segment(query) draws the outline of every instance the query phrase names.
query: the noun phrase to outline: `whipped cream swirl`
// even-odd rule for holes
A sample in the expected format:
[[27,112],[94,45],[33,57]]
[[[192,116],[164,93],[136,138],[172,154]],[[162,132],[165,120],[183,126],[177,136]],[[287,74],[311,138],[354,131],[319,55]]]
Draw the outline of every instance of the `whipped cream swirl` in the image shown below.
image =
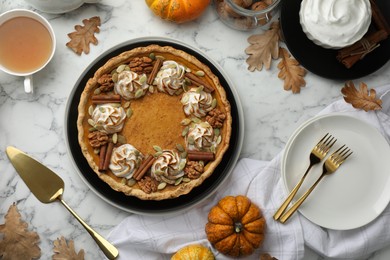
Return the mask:
[[310,40],[317,44],[326,48],[341,48],[352,44],[361,39],[367,31],[371,22],[371,6],[369,0],[303,0],[301,4],[300,13],[300,21],[303,30],[307,35]]
[[186,164],[186,159],[180,157],[180,155],[174,151],[170,150],[164,150],[161,155],[157,157],[156,161],[153,164],[151,168],[151,176],[155,179],[160,182],[165,182],[169,184],[174,184],[176,180],[185,175],[183,170]]
[[164,61],[161,67],[154,80],[153,84],[157,86],[158,90],[161,92],[168,93],[169,95],[173,95],[182,88],[184,81],[184,75],[186,71],[186,67],[176,62],[177,61],[168,60]]
[[115,92],[127,100],[138,98],[139,98],[146,94],[147,90],[148,90],[149,86],[147,83],[147,77],[145,74],[139,75],[137,73],[130,71],[122,71],[122,72],[118,74],[118,80],[115,84]]
[[181,102],[183,106],[184,111],[187,116],[193,115],[200,118],[206,116],[207,112],[211,111],[213,108],[213,98],[211,94],[204,91],[203,90],[199,91],[199,88],[191,88],[189,91],[184,93],[182,97]]
[[98,130],[103,131],[109,134],[112,134],[121,131],[123,127],[126,116],[125,110],[121,107],[116,107],[111,104],[100,104],[102,105],[97,105],[92,114],[91,117],[95,124],[95,126]]
[[186,144],[188,149],[191,150],[205,151],[210,150],[211,147],[216,145],[214,131],[212,126],[207,122],[199,122],[201,123],[192,124],[189,129],[188,133],[186,137]]
[[118,177],[121,177],[129,179],[131,178],[136,170],[139,166],[143,157],[143,156],[136,148],[129,144],[124,144],[120,146],[115,148],[114,147],[112,154],[109,166],[110,170]]

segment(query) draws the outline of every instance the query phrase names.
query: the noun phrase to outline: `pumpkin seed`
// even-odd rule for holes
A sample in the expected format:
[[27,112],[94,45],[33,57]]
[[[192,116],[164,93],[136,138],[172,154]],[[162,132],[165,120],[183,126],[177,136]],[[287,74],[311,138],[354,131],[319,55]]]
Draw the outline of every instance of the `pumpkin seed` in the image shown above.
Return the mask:
[[184,106],[184,104],[188,103],[189,99],[189,96],[187,95],[183,95],[182,100],[181,98],[181,102]]
[[210,152],[211,152],[215,153],[216,149],[215,145],[212,145],[210,148]]
[[90,105],[88,109],[88,112],[90,116],[93,114],[94,109],[93,105]]
[[187,152],[185,151],[181,153],[180,156],[183,160],[184,159],[187,157]]
[[222,137],[223,136],[219,135],[216,142],[217,144],[217,145],[221,143],[222,139]]
[[124,71],[131,71],[130,67],[127,65],[126,65],[124,69]]
[[100,149],[95,149],[93,150],[94,154],[99,154],[100,153]]
[[196,71],[195,74],[197,76],[201,77],[205,76],[205,75],[204,71],[198,70],[200,71]]
[[144,95],[144,93],[142,89],[138,89],[135,94],[135,98],[139,98]]
[[220,129],[219,128],[215,128],[214,130],[214,134],[215,136],[219,136],[220,134]]
[[191,179],[186,177],[184,177],[183,180],[183,182],[187,183],[191,181]]
[[184,160],[182,160],[179,165],[179,171],[181,171],[185,168],[186,164],[186,161]]
[[200,119],[196,117],[192,117],[191,120],[191,121],[195,123],[199,123],[202,121]]
[[153,149],[157,152],[162,152],[163,151],[161,147],[157,145],[153,145]]
[[204,161],[198,161],[199,164],[203,167],[204,167]]
[[180,144],[176,144],[176,147],[179,152],[184,152],[185,151],[184,147]]
[[211,125],[207,122],[200,122],[199,125],[200,126],[204,128],[207,128]]
[[122,178],[121,180],[121,184],[125,185],[127,183],[127,179],[126,178]]
[[186,118],[181,121],[181,125],[186,126],[190,124],[192,122],[191,119]]
[[187,72],[191,72],[191,69],[187,67],[186,67],[185,71]]
[[162,182],[158,185],[157,189],[160,190],[164,189],[166,187],[167,183],[163,182]]
[[189,136],[187,139],[188,143],[191,145],[192,145],[196,142],[195,141],[193,136]]
[[148,77],[144,74],[139,78],[139,82],[142,84],[144,84],[146,82],[147,78]]
[[132,178],[128,180],[127,181],[127,185],[131,187],[131,186],[135,185],[136,181],[136,180]]
[[183,84],[183,90],[184,92],[188,92],[189,90],[189,85]]
[[94,127],[92,127],[88,129],[89,132],[93,132],[98,130]]
[[98,88],[94,90],[94,94],[97,95],[99,95],[101,92],[100,88]]
[[160,55],[156,55],[155,58],[157,59],[161,59],[163,62],[165,59],[165,57]]
[[215,98],[212,100],[212,104],[211,107],[214,108],[217,106],[217,100]]
[[129,108],[131,103],[129,102],[131,101],[128,101],[124,103],[123,107],[125,108]]
[[121,104],[119,103],[108,103],[109,105],[115,108],[117,108],[121,107]]
[[183,129],[182,134],[183,137],[186,136],[189,131],[189,127],[187,126]]
[[94,120],[92,119],[88,119],[88,123],[93,127],[95,127],[95,125],[96,125]]
[[112,137],[112,140],[114,144],[116,144],[118,140],[118,134],[116,133],[114,133]]
[[196,89],[196,93],[200,94],[198,93],[200,93],[204,90],[204,86],[202,85],[201,85]]
[[179,88],[181,89],[179,89],[175,91],[175,95],[179,96],[179,95],[183,93],[183,89]]
[[156,58],[156,57],[155,53],[150,53],[149,56],[150,59],[155,60]]
[[129,107],[126,111],[126,115],[128,119],[129,118],[132,116],[133,112],[134,111],[130,108]]
[[174,185],[176,186],[180,184],[182,182],[183,178],[184,177],[181,177],[176,180]]
[[154,156],[156,158],[160,156],[163,152],[161,151],[159,151],[155,153]]
[[118,135],[118,143],[125,144],[127,143],[125,136],[121,135]]
[[117,74],[116,72],[112,74],[112,80],[114,83],[118,82],[118,72]]
[[126,66],[127,65],[123,64],[119,66],[118,66],[116,70],[117,73],[119,73],[123,72]]
[[151,85],[150,84],[148,91],[153,94],[154,92],[154,87]]

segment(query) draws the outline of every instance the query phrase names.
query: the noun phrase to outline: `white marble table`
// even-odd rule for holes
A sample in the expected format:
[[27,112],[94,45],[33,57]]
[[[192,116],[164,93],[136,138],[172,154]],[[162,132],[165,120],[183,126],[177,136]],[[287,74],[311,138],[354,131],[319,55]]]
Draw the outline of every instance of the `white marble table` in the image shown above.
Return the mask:
[[[241,156],[261,160],[270,160],[282,150],[292,132],[305,120],[313,116],[329,104],[342,97],[340,90],[344,82],[328,80],[309,73],[305,78],[307,85],[300,93],[295,95],[283,90],[283,82],[277,77],[278,71],[275,61],[269,71],[249,72],[245,61],[247,56],[243,50],[248,46],[247,39],[253,32],[243,32],[230,29],[221,22],[211,6],[198,21],[179,25],[162,21],[151,14],[144,1],[102,0],[99,4],[85,5],[74,11],[60,15],[40,13],[52,23],[57,39],[56,53],[53,60],[46,68],[35,76],[36,89],[33,95],[25,94],[22,87],[23,79],[0,73],[0,223],[3,223],[5,214],[12,203],[16,202],[23,219],[29,223],[29,227],[41,236],[42,259],[51,259],[53,241],[60,236],[74,240],[77,250],[83,248],[86,252],[86,259],[99,259],[98,247],[77,221],[58,203],[48,205],[40,203],[30,192],[7,159],[5,152],[6,146],[13,145],[32,155],[58,173],[65,180],[64,200],[95,229],[104,236],[116,225],[129,214],[114,207],[103,201],[89,189],[76,172],[67,150],[64,134],[65,109],[68,97],[81,73],[97,56],[106,50],[124,41],[145,36],[160,36],[173,38],[196,47],[220,64],[234,83],[240,96],[245,116],[245,137]],[[73,27],[84,19],[99,15],[102,21],[101,32],[96,35],[100,44],[91,47],[91,52],[87,55],[78,56],[64,45],[69,41],[67,34],[73,31]],[[371,87],[377,87],[390,82],[390,61],[381,69],[370,75],[355,81],[357,83],[363,81]],[[22,0],[0,0],[0,12],[16,8],[34,9]],[[376,260],[390,258],[390,249],[384,249],[371,257]],[[307,248],[305,259],[322,259]]]

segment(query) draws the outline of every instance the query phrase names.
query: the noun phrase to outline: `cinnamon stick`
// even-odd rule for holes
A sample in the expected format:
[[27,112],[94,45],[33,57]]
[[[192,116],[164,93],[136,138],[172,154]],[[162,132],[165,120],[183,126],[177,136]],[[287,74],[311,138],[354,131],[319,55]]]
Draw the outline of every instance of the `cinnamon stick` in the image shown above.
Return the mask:
[[104,167],[104,162],[106,154],[107,148],[107,144],[104,145],[100,147],[99,158],[99,165],[98,167],[99,171],[103,171]]
[[188,159],[192,161],[211,161],[215,160],[215,155],[213,152],[197,151],[187,151]]
[[385,31],[389,36],[390,34],[390,26],[384,17],[382,13],[374,0],[370,0],[371,7],[372,11],[372,18],[379,30],[385,30]]
[[190,72],[186,72],[188,73],[185,73],[185,77],[186,77],[191,80],[192,83],[197,86],[204,86],[204,89],[205,91],[210,93],[214,91],[214,88],[208,84],[209,83],[200,78],[194,74]]
[[92,99],[92,103],[95,104],[113,103],[120,103],[121,101],[121,96],[116,94],[112,95],[93,95],[91,99]]
[[149,77],[147,81],[147,84],[152,85],[155,78],[162,65],[163,62],[162,59],[157,58],[154,64],[151,74],[150,73]]
[[147,156],[143,161],[137,170],[133,175],[133,178],[138,181],[138,180],[142,179],[142,178],[155,161],[156,159],[151,155],[147,155]]
[[111,157],[113,151],[114,145],[114,143],[110,142],[109,142],[107,146],[107,149],[104,160],[103,171],[109,170],[108,169],[110,163]]

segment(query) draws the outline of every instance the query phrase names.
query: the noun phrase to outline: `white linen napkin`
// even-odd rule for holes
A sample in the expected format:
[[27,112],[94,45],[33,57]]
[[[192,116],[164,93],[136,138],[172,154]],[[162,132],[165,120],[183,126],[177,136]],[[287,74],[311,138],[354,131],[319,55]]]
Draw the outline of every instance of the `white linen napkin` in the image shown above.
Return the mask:
[[[110,232],[108,239],[119,249],[120,255],[119,260],[136,259],[170,259],[171,255],[184,246],[197,243],[210,247],[218,259],[231,259],[215,251],[208,241],[204,230],[209,210],[223,197],[229,195],[245,195],[258,205],[262,210],[267,222],[267,226],[264,243],[255,253],[246,259],[259,259],[259,255],[264,252],[282,260],[290,260],[301,259],[304,254],[304,245],[308,246],[321,255],[331,257],[349,259],[359,259],[390,244],[390,206],[376,219],[363,227],[346,231],[329,230],[316,225],[297,213],[289,220],[288,224],[281,224],[271,219],[274,213],[283,201],[287,195],[282,182],[280,171],[281,153],[269,162],[247,159],[240,159],[229,178],[215,194],[195,207],[178,215],[160,216],[144,216],[133,214],[128,217]],[[372,112],[366,112],[354,109],[351,105],[339,100],[325,108],[320,114],[325,114],[335,112],[344,112],[362,119],[376,127],[385,136],[386,140],[390,141],[390,94],[383,96],[384,102],[382,111]],[[377,95],[380,96],[390,91],[390,85],[377,88]]]

